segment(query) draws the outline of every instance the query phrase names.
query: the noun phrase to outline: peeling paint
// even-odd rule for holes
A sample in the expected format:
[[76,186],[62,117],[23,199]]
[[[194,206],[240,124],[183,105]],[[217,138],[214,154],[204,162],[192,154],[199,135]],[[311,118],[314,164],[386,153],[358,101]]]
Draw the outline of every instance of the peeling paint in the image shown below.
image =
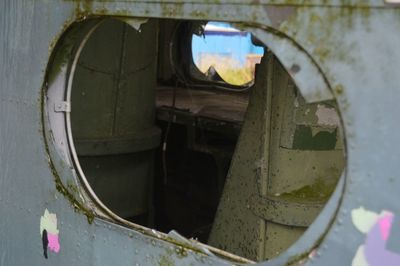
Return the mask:
[[59,236],[59,231],[57,227],[57,218],[56,214],[52,213],[50,213],[46,208],[44,214],[40,219],[40,234],[42,238],[44,256],[46,259],[48,258],[47,249],[50,249],[50,251],[57,253],[60,251]]
[[317,123],[320,125],[323,125],[336,127],[340,126],[340,120],[336,110],[335,109],[335,108],[324,106],[326,105],[318,104],[316,113],[314,114],[316,115],[318,119]]
[[337,134],[336,129],[331,132],[324,130],[319,129],[313,130],[311,126],[297,125],[294,136],[293,145],[292,149],[305,150],[334,150],[337,140]]
[[351,215],[353,223],[359,231],[365,234],[368,233],[377,221],[379,217],[377,213],[367,210],[363,207],[360,207],[360,208],[352,210]]

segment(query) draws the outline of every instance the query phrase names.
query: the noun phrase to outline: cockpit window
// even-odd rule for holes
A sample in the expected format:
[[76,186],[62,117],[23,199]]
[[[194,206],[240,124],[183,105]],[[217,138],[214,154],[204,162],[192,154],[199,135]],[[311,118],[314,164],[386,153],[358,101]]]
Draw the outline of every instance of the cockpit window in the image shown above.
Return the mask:
[[204,79],[210,81],[224,82],[231,85],[240,86],[246,86],[250,85],[254,82],[255,70],[255,65],[259,63],[264,53],[264,47],[253,45],[251,33],[239,30],[233,27],[229,23],[217,22],[208,22],[203,28],[202,34],[199,35],[193,34],[192,39],[192,54],[194,63],[200,72],[204,74]]

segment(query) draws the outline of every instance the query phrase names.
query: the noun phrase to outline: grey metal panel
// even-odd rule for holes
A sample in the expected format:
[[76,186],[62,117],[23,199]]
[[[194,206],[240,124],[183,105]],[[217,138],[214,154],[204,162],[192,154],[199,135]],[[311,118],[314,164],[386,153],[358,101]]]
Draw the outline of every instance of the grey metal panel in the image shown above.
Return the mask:
[[[367,18],[361,13],[349,14],[340,19],[335,19],[335,25],[329,38],[331,51],[341,42],[341,48],[336,53],[336,57],[321,63],[327,70],[327,77],[334,82],[334,91],[341,110],[346,134],[348,163],[347,170],[347,180],[342,206],[334,225],[321,246],[319,257],[316,262],[326,262],[326,265],[333,265],[334,254],[327,252],[333,248],[343,255],[340,259],[344,264],[350,264],[354,256],[354,248],[364,243],[366,236],[357,230],[350,215],[351,211],[362,206],[369,210],[379,213],[383,210],[388,210],[398,216],[400,209],[398,202],[399,181],[398,177],[400,153],[400,144],[397,140],[399,106],[398,101],[400,100],[398,76],[399,72],[400,52],[397,45],[400,41],[400,36],[391,34],[399,28],[400,22],[397,10],[371,10]],[[338,31],[342,28],[348,26],[351,20],[351,29],[344,31]],[[381,265],[389,263],[381,257]],[[328,15],[325,10],[321,12],[322,16]],[[394,233],[390,237],[399,238]],[[336,10],[329,16],[335,16]],[[378,53],[376,50],[379,44]]]
[[[155,125],[155,104],[157,43],[158,21],[153,19],[139,25],[138,29],[134,29],[124,22],[116,19],[103,19],[86,39],[85,43],[79,44],[77,51],[73,56],[76,60],[71,66],[69,82],[73,83],[68,88],[64,102],[71,102],[71,111],[66,113],[67,129],[72,126],[72,137],[69,141],[70,148],[77,151],[74,164],[82,178],[87,180],[98,198],[110,209],[121,217],[133,217],[139,215],[147,215],[151,221],[152,198],[153,168],[154,152],[145,152],[159,146],[160,140],[160,131]],[[62,43],[68,43],[69,36]],[[54,87],[50,84],[50,91]]]
[[[256,179],[260,176],[264,178],[263,174],[268,164],[264,163],[265,156],[269,154],[266,147],[270,137],[267,122],[270,118],[270,92],[263,88],[270,87],[272,77],[268,75],[258,75],[258,73],[267,73],[272,67],[274,61],[272,53],[263,58],[260,65],[257,66],[255,84],[251,91],[249,103],[242,128],[228,174],[226,180],[209,238],[209,244],[232,252],[234,250],[238,255],[245,256],[254,260],[264,258],[263,251],[260,252],[260,245],[264,249],[263,241],[265,233],[262,228],[265,227],[265,221],[254,215],[248,202],[255,193],[263,195],[261,181]],[[230,232],[239,232],[234,234]]]
[[300,203],[291,201],[287,201],[271,198],[273,197],[262,197],[258,195],[253,195],[249,200],[249,204],[250,208],[255,215],[265,220],[270,221],[277,224],[300,227],[307,227],[311,225],[320,212],[323,206],[322,204],[314,203]]
[[[41,89],[50,50],[65,25],[75,17],[74,12],[75,3],[58,1],[6,1],[0,1],[0,102],[0,206],[3,214],[0,220],[0,261],[2,265],[101,265],[109,258],[114,265],[124,265],[141,258],[150,265],[157,262],[144,259],[141,251],[153,245],[144,245],[141,240],[130,240],[126,233],[114,225],[88,224],[85,216],[75,212],[65,197],[56,191],[53,173],[48,164],[49,159],[45,149],[41,121]],[[302,46],[317,63],[333,88],[344,121],[347,146],[346,192],[337,218],[309,264],[324,265],[350,265],[356,250],[365,240],[365,236],[357,231],[351,220],[351,210],[363,206],[376,212],[386,209],[398,216],[400,212],[398,201],[400,145],[398,138],[398,115],[400,111],[399,74],[400,51],[398,47],[400,36],[397,32],[400,24],[399,9],[374,9],[366,8],[350,9],[320,8],[301,9],[289,24],[286,33]],[[103,13],[117,13],[122,10],[123,15],[182,17],[197,19],[204,18],[241,21],[249,21],[249,14],[254,14],[253,20],[268,24],[268,18],[258,6],[246,7],[239,5],[229,7],[228,11],[223,11],[219,8],[201,4],[185,5],[185,12],[162,12],[157,4],[138,3],[135,7],[129,3],[124,2],[117,4],[110,2]],[[39,220],[45,208],[56,213],[60,221],[61,252],[53,255],[46,261],[43,257],[39,229]],[[174,263],[185,265],[201,262],[190,255],[183,261],[172,255]],[[128,242],[134,247],[141,244],[142,249],[136,254],[118,244]],[[281,257],[280,266],[294,258],[287,254]],[[70,171],[64,162],[65,175],[70,175]],[[209,263],[222,263],[211,258]],[[313,19],[317,19],[314,25],[309,24]],[[381,1],[376,1],[377,5],[384,5]],[[66,159],[54,158],[60,162]]]
[[79,80],[79,88],[76,88],[77,93],[72,93],[71,105],[71,109],[76,111],[72,113],[72,117],[73,123],[72,127],[74,136],[79,139],[88,139],[93,138],[102,139],[112,137],[113,133],[113,125],[115,106],[109,104],[110,100],[117,97],[114,89],[115,77],[111,74],[104,74],[84,67],[80,67],[76,74],[75,79]]
[[285,265],[292,262],[293,263],[305,257],[306,258],[312,254],[312,250],[316,247],[315,243],[319,242],[326,232],[326,225],[330,223],[335,219],[336,208],[340,202],[344,186],[344,175],[342,175],[338,183],[337,187],[335,191],[323,209],[320,214],[314,221],[310,230],[305,231],[297,241],[283,253],[279,256],[273,259],[268,262],[268,266],[272,266]]
[[[319,0],[310,0],[306,1],[300,0],[259,0],[255,2],[239,0],[221,0],[213,2],[212,1],[196,0],[189,0],[185,1],[177,0],[170,0],[164,4],[167,6],[175,4],[181,5],[196,4],[223,5],[240,5],[245,4],[254,6],[263,5],[276,5],[299,6],[321,6],[344,7],[354,7],[358,8],[373,7],[393,7],[396,2],[392,0],[385,1],[373,0],[350,0],[346,1],[334,0],[327,1]],[[143,0],[128,0],[125,2],[134,3],[147,3]],[[91,4],[84,1],[78,1],[82,7],[86,7]],[[102,0],[102,5],[105,2],[113,2],[113,0]],[[75,1],[73,0],[66,0],[69,1]]]

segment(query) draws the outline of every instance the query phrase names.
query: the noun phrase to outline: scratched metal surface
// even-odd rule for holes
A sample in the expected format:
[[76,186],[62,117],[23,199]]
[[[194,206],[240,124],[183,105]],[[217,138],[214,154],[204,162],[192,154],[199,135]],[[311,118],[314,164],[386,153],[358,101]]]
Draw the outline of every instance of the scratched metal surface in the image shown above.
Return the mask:
[[[360,246],[365,245],[361,252],[372,265],[397,265],[399,261],[399,230],[395,227],[387,234],[392,220],[387,220],[387,215],[375,216],[385,210],[397,225],[400,212],[399,198],[400,144],[398,137],[398,115],[400,111],[399,65],[400,59],[400,34],[395,34],[400,27],[400,10],[381,1],[307,1],[307,6],[301,5],[300,1],[253,1],[251,5],[239,0],[214,3],[210,1],[171,1],[167,4],[137,1],[41,1],[5,0],[0,2],[0,207],[0,265],[162,265],[228,265],[228,262],[175,246],[148,233],[144,234],[99,218],[89,223],[87,217],[71,205],[71,200],[57,190],[54,173],[50,166],[43,129],[42,112],[42,90],[46,69],[54,44],[68,24],[79,18],[84,19],[94,15],[107,15],[222,20],[241,22],[241,26],[253,30],[259,38],[267,44],[291,73],[303,95],[310,102],[336,97],[345,129],[347,158],[344,191],[339,211],[329,227],[323,219],[318,219],[302,241],[302,246],[295,246],[278,258],[262,265],[284,265],[291,262],[309,265],[351,265]],[[39,226],[45,208],[57,215],[60,246],[60,253],[49,252],[49,259],[44,258]],[[61,156],[52,158],[64,171],[57,170],[60,176],[75,176]],[[386,222],[383,238],[387,245],[373,235],[375,226]],[[369,217],[374,221],[373,226],[361,231],[355,225]],[[360,207],[371,211],[366,215]],[[320,231],[326,232],[319,241]],[[265,29],[254,29],[250,26],[259,26]],[[310,252],[317,243],[316,252]]]

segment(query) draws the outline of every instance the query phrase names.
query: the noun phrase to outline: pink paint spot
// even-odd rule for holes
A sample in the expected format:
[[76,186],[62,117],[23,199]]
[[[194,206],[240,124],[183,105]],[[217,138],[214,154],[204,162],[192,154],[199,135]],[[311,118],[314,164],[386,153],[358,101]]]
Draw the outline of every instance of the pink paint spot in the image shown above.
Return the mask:
[[58,239],[58,234],[52,234],[48,233],[48,248],[52,251],[58,253],[60,249],[59,238]]
[[390,232],[392,222],[393,218],[393,214],[389,213],[383,217],[378,220],[382,239],[385,241],[388,239]]
[[390,230],[392,225],[392,221],[394,217],[393,213],[384,212],[381,216],[376,223],[367,234],[366,239],[364,246],[364,254],[366,260],[370,266],[383,266],[381,265],[390,266],[400,266],[400,254],[391,251],[386,249],[386,242],[390,236]]

